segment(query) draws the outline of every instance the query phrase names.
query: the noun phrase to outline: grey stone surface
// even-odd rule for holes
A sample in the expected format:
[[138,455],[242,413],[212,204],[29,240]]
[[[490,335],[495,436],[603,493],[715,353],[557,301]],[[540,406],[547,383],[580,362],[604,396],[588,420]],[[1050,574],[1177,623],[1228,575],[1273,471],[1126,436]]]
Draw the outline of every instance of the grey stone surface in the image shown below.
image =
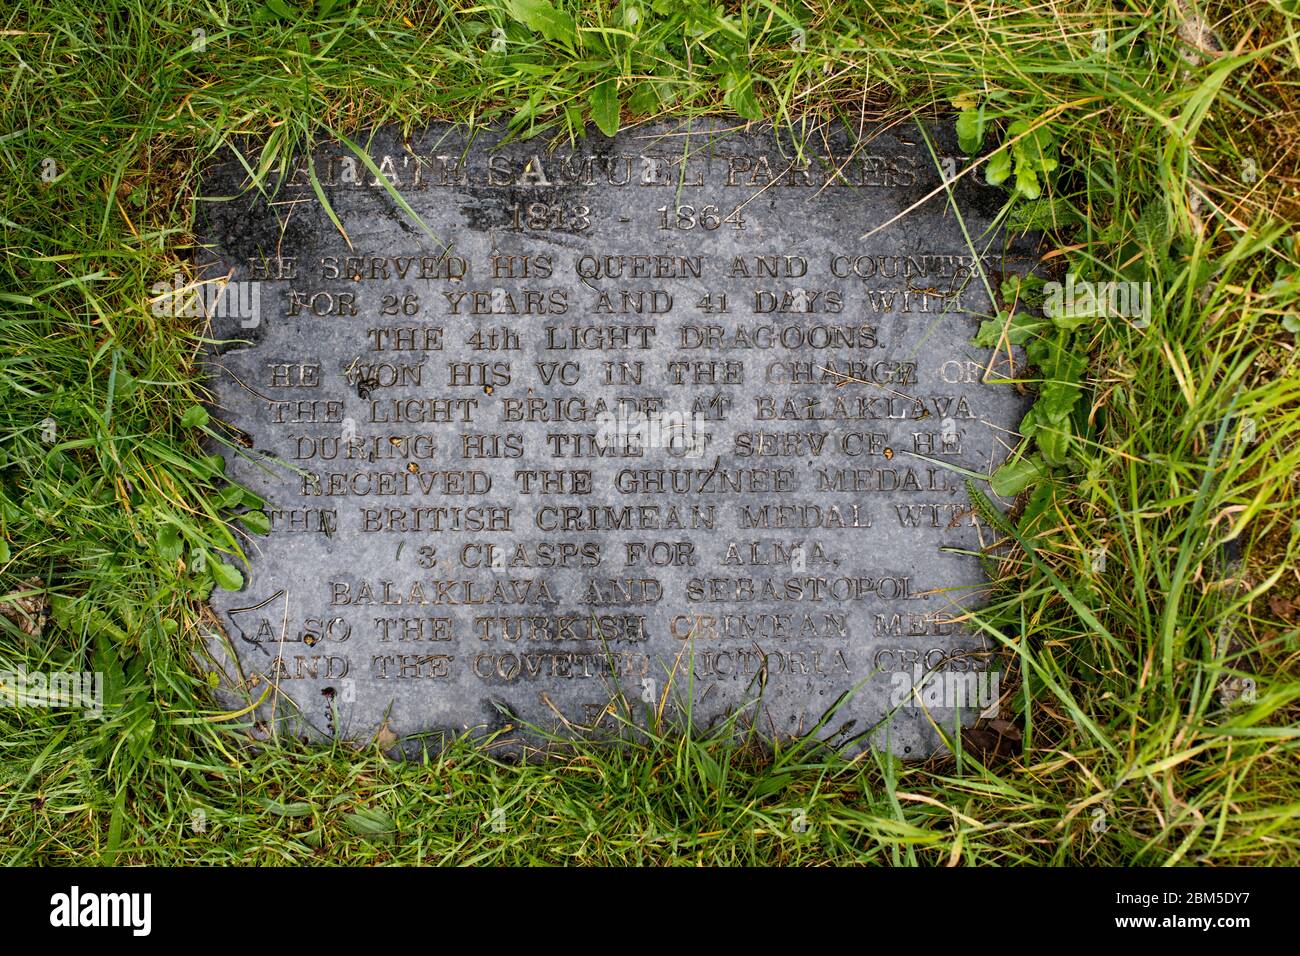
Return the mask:
[[[972,519],[958,467],[985,474],[1005,458],[1027,400],[1005,384],[983,384],[989,355],[969,344],[1002,271],[1027,271],[1033,260],[988,229],[1003,197],[965,176],[954,187],[960,219],[939,184],[964,163],[945,130],[908,125],[850,136],[834,125],[809,130],[802,155],[768,124],[673,121],[555,146],[435,125],[406,140],[389,127],[364,140],[373,168],[341,143],[319,146],[311,166],[348,239],[318,202],[305,160],[260,192],[247,190],[243,164],[225,156],[209,172],[199,214],[204,274],[233,280],[212,310],[214,412],[241,432],[248,447],[227,454],[229,475],[267,499],[274,530],[246,542],[251,565],[241,592],[216,591],[210,600],[226,634],[210,642],[231,698],[264,699],[257,718],[310,737],[371,738],[382,725],[412,746],[429,733],[489,733],[529,723],[564,735],[618,730],[614,712],[640,722],[652,706],[708,726],[735,712],[770,738],[818,730],[830,743],[926,755],[959,715],[952,694],[966,687],[965,723],[996,688],[987,642],[951,620],[979,603],[984,577],[974,552],[992,537]],[[933,671],[924,701],[902,692]],[[404,209],[378,178],[384,175],[419,219]]]

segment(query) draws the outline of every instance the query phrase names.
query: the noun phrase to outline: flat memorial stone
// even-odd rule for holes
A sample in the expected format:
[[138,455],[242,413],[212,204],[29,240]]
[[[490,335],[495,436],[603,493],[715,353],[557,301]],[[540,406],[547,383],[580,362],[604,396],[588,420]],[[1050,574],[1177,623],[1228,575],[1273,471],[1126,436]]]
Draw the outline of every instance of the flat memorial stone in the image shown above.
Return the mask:
[[564,735],[612,732],[656,709],[709,727],[733,712],[768,738],[812,731],[833,744],[921,756],[998,697],[993,647],[959,621],[986,584],[976,552],[994,537],[973,518],[960,470],[988,474],[1012,448],[1027,399],[996,379],[1009,371],[969,344],[1003,272],[1029,270],[1033,259],[989,228],[1004,196],[965,175],[952,188],[959,219],[941,183],[966,164],[944,128],[900,125],[852,136],[830,123],[807,136],[803,155],[773,126],[715,119],[659,123],[554,146],[436,124],[406,140],[392,127],[350,145],[330,142],[258,192],[232,154],[209,170],[199,211],[202,274],[232,280],[207,297],[214,339],[209,369],[215,414],[239,431],[241,448],[223,448],[228,475],[266,499],[271,533],[250,538],[244,588],[210,596],[224,632],[209,641],[230,702],[257,701],[260,730],[279,720],[306,738],[403,739],[409,751],[433,733],[518,735],[521,722]]

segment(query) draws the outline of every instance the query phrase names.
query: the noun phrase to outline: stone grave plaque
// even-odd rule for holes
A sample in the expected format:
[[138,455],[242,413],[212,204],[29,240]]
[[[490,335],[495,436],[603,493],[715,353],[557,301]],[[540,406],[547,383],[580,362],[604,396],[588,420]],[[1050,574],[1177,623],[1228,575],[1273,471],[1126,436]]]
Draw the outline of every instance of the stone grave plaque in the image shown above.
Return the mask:
[[715,119],[660,123],[558,144],[436,124],[405,139],[397,128],[323,146],[254,190],[247,187],[256,147],[214,163],[199,202],[200,265],[210,285],[212,409],[237,431],[226,474],[266,500],[270,534],[248,537],[244,587],[210,597],[223,631],[209,642],[232,700],[262,701],[256,715],[263,730],[284,719],[303,737],[418,741],[440,733],[612,734],[655,711],[710,727],[731,715],[768,738],[816,732],[829,743],[923,756],[998,695],[997,664],[988,641],[961,621],[987,585],[976,552],[994,537],[973,518],[961,471],[989,474],[1012,448],[1027,399],[1006,383],[1007,362],[969,344],[1003,273],[1032,269],[1030,251],[989,228],[1004,197],[967,176],[941,188],[965,164],[945,128],[908,124],[847,133],[836,123],[805,131],[802,146],[770,125]]

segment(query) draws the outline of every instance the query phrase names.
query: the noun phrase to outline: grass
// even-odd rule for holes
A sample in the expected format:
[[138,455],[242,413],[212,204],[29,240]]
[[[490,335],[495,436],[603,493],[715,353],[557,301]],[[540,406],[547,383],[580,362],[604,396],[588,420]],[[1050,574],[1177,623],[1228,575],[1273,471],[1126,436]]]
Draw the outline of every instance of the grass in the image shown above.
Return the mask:
[[[28,0],[0,15],[0,238],[0,669],[104,671],[110,710],[102,722],[58,711],[0,709],[0,848],[7,863],[382,863],[1278,865],[1300,862],[1300,762],[1297,758],[1300,406],[1295,333],[1300,326],[1300,10],[1292,0],[1209,3],[1200,10],[1224,49],[1192,55],[1178,30],[1192,4],[967,2],[561,3],[569,18],[535,2],[266,3]],[[998,590],[978,622],[1010,655],[1002,719],[966,736],[955,755],[920,765],[867,755],[851,763],[795,749],[770,757],[664,726],[620,751],[583,746],[553,762],[516,764],[460,743],[425,761],[390,762],[377,746],[240,748],[241,720],[215,711],[192,659],[206,584],[168,547],[167,527],[204,553],[238,563],[237,541],[220,519],[220,480],[198,446],[204,430],[180,419],[203,395],[192,371],[201,329],[150,314],[150,286],[187,266],[196,171],[221,143],[240,133],[265,135],[276,158],[327,132],[443,118],[508,121],[521,135],[572,137],[592,115],[604,126],[665,112],[733,111],[795,123],[806,112],[832,112],[850,123],[918,111],[955,117],[954,103],[985,118],[982,158],[1018,135],[1017,168],[1050,153],[1060,165],[1036,172],[1041,198],[1008,195],[1013,221],[1049,230],[1052,267],[1152,282],[1156,301],[1150,329],[1109,321],[1028,333],[1041,346],[1039,430],[1024,448],[1035,478],[995,559]],[[989,348],[1016,330],[1008,307]]]

